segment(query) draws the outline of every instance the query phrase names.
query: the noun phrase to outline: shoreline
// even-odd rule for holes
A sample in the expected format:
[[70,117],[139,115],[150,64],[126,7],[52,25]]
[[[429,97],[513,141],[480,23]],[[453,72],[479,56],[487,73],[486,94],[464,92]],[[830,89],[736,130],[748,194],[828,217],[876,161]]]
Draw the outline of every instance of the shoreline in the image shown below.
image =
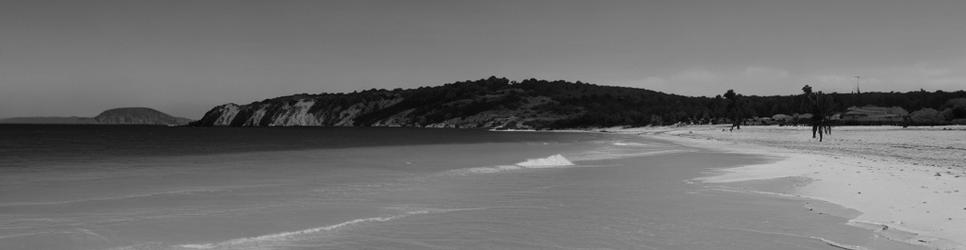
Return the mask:
[[[727,126],[700,125],[696,126],[606,129],[615,133],[640,135],[669,141],[687,146],[734,153],[753,154],[776,158],[775,162],[715,170],[708,176],[700,177],[693,180],[711,184],[720,184],[793,177],[809,179],[808,183],[789,192],[781,194],[827,202],[858,211],[859,215],[850,219],[848,225],[872,230],[879,236],[895,241],[939,249],[966,249],[966,208],[966,172],[960,165],[952,166],[948,160],[925,161],[916,158],[901,159],[904,154],[923,150],[916,148],[899,152],[884,152],[879,155],[863,153],[864,147],[875,149],[877,145],[872,142],[856,147],[852,144],[860,144],[876,131],[894,129],[894,127],[850,127],[837,133],[846,133],[846,137],[856,137],[858,141],[841,140],[835,143],[809,142],[805,127],[747,126],[739,132],[720,132]],[[901,136],[889,139],[915,146],[921,142],[905,141]],[[951,146],[942,146],[953,151],[961,149]],[[940,127],[926,130],[941,130],[950,128]],[[833,133],[829,138],[836,138],[837,134]]]

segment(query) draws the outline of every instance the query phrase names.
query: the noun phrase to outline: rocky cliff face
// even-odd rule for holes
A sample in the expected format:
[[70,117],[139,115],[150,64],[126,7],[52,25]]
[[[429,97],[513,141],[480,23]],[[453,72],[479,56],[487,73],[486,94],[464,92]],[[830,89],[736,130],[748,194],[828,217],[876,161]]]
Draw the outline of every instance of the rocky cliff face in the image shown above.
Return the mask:
[[[324,106],[317,103],[313,98],[298,99],[293,102],[271,102],[255,103],[247,105],[227,104],[215,107],[205,114],[204,118],[192,124],[199,126],[315,126],[338,127],[368,126],[383,127],[423,127],[446,128],[495,128],[500,127],[533,128],[519,123],[526,120],[518,111],[507,110],[482,112],[471,116],[454,118],[432,123],[420,122],[427,119],[414,114],[415,109],[407,109],[396,112],[386,110],[402,102],[404,98],[389,98],[366,101],[346,105]],[[361,121],[364,116],[370,116],[380,111],[384,113],[393,112],[384,117],[367,122]]]
[[197,126],[315,126],[338,127],[370,126],[379,127],[475,128],[533,129],[552,121],[575,115],[531,110],[537,106],[552,102],[548,98],[530,97],[510,97],[512,93],[496,93],[486,96],[472,96],[436,102],[428,102],[419,96],[385,91],[364,97],[358,96],[323,95],[302,95],[282,97],[244,105],[226,104],[213,108],[200,120],[191,124]]
[[[190,124],[194,126],[258,126],[399,127],[528,129],[625,125],[642,125],[653,120],[652,115],[666,110],[653,108],[679,103],[686,98],[642,89],[593,85],[579,82],[547,81],[532,79],[516,82],[501,78],[492,78],[452,83],[440,86],[411,89],[380,90],[376,89],[350,93],[301,94],[274,98],[243,105],[225,104],[212,109],[200,120]],[[706,109],[706,104],[694,102],[692,109]]]
[[105,111],[93,118],[98,124],[109,124],[132,125],[167,125],[171,126],[176,125],[184,125],[191,121],[185,118],[174,117],[153,109],[147,108],[133,107],[135,108],[118,108]]

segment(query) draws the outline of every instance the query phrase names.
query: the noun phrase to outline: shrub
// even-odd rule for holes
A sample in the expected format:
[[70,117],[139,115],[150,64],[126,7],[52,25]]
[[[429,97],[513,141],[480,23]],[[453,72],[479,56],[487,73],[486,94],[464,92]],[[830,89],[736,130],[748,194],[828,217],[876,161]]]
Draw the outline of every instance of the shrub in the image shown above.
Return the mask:
[[940,123],[945,120],[940,116],[939,111],[931,108],[923,108],[910,114],[910,118],[914,124],[935,124]]

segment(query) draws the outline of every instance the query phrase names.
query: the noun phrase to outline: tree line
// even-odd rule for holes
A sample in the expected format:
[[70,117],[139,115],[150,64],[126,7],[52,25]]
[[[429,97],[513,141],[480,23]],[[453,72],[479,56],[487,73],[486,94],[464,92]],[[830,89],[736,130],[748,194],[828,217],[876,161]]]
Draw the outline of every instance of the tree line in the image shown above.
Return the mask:
[[[779,114],[792,114],[815,113],[810,108],[808,94],[798,94],[767,96],[745,95],[728,90],[721,95],[710,97],[685,96],[637,88],[598,85],[581,82],[528,79],[517,81],[496,77],[408,89],[374,89],[344,93],[301,94],[264,100],[256,103],[273,102],[292,102],[309,97],[317,102],[312,111],[324,112],[328,106],[346,106],[365,101],[398,99],[399,102],[365,114],[356,119],[356,126],[372,126],[375,122],[406,111],[412,117],[416,117],[414,126],[430,124],[495,110],[509,110],[518,115],[553,116],[553,119],[536,119],[527,125],[536,128],[575,128],[621,126],[667,125],[679,123],[705,124],[710,123],[730,123],[740,126],[743,120],[758,117],[769,117]],[[961,90],[953,92],[920,90],[909,92],[872,92],[859,95],[848,93],[821,93],[823,116],[844,112],[851,106],[869,106],[900,107],[913,113],[909,115],[926,124],[945,124],[966,119],[966,92]],[[790,89],[791,94],[798,89]]]

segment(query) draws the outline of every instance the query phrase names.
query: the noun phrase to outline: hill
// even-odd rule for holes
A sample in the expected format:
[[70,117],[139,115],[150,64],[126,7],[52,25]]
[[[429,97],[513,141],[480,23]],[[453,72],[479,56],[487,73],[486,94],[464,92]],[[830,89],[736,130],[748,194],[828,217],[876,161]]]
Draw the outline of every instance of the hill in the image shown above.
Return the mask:
[[186,118],[174,117],[159,111],[153,109],[140,107],[133,107],[131,108],[119,108],[107,110],[92,118],[88,117],[18,117],[14,118],[0,119],[0,123],[14,124],[94,124],[117,125],[166,125],[170,126],[179,125],[184,125],[192,121]]
[[107,110],[92,119],[96,120],[100,124],[114,124],[137,125],[183,125],[188,123],[192,120],[185,118],[174,117],[159,111],[153,109],[140,107],[132,107],[128,108],[118,108]]
[[[194,126],[349,126],[402,127],[529,129],[662,125],[684,122],[697,123],[724,123],[731,117],[727,108],[731,100],[720,97],[689,97],[636,88],[604,86],[579,82],[553,81],[530,79],[517,82],[503,78],[492,77],[485,79],[457,82],[439,86],[389,90],[375,89],[346,93],[300,94],[267,99],[243,105],[230,103],[215,107],[206,113],[203,118],[190,124]],[[888,107],[897,106],[910,110],[926,108],[942,108],[949,99],[966,97],[966,92],[921,92],[902,93],[863,93],[860,97],[850,94],[828,94],[833,111],[841,112],[852,106],[879,105]],[[738,96],[738,111],[745,117],[771,116],[777,114],[805,113],[804,99],[799,95],[777,96]]]

